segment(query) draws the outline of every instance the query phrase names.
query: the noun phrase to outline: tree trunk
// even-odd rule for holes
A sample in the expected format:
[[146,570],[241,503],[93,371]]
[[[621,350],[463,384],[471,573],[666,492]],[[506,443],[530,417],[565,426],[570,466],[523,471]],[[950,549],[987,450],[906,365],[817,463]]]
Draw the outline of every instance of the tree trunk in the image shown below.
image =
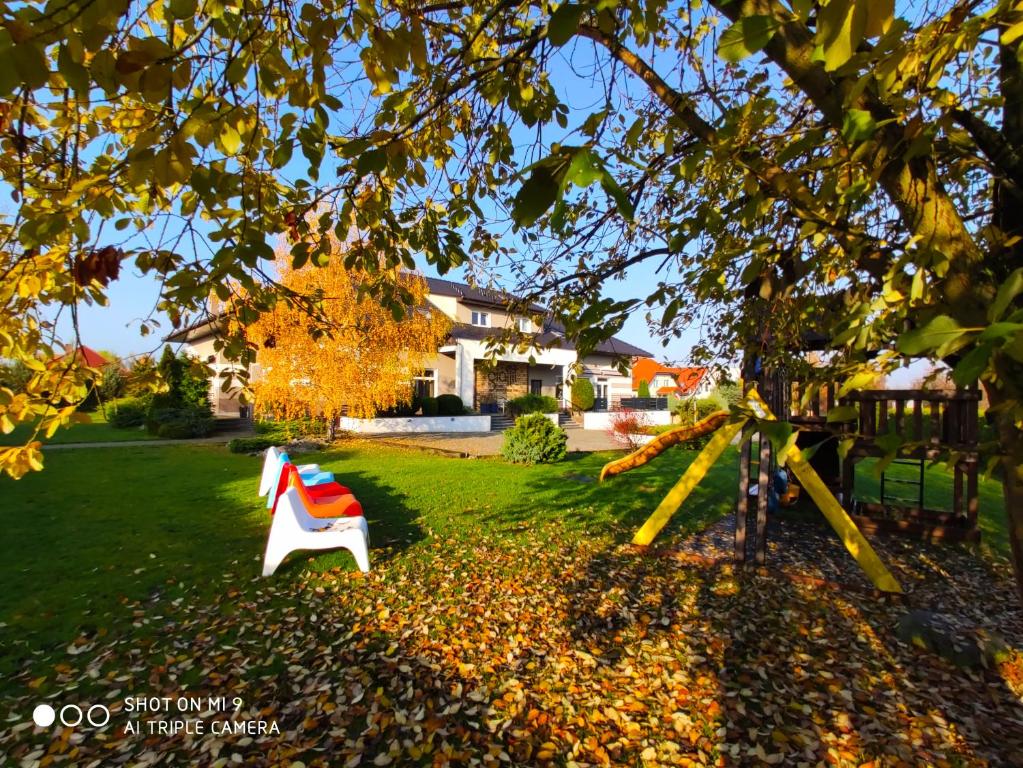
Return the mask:
[[1008,534],[1011,546],[1012,559],[1020,598],[1023,603],[1023,431],[1015,424],[1011,400],[1004,391],[997,387],[986,383],[985,387],[992,407],[996,409],[1001,405],[1010,404],[1005,410],[996,410],[997,420],[998,441],[1004,468],[1003,490]]

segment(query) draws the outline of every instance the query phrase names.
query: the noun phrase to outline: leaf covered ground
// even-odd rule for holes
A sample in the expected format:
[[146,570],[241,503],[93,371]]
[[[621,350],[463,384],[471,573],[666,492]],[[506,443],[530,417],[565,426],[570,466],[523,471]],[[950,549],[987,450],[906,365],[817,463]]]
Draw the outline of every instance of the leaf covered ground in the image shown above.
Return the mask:
[[[650,552],[629,547],[614,524],[570,525],[540,513],[532,518],[477,506],[451,490],[458,507],[449,517],[420,520],[421,534],[413,546],[375,526],[373,571],[365,576],[349,570],[348,560],[325,570],[298,558],[272,581],[254,577],[256,561],[251,551],[237,551],[218,576],[173,575],[142,597],[125,598],[115,619],[74,634],[68,643],[21,658],[7,681],[0,711],[0,752],[11,765],[581,765],[1020,765],[1023,752],[1023,686],[1018,652],[987,667],[964,669],[895,639],[895,627],[907,606],[879,599],[856,584],[838,591],[823,561],[841,561],[818,528],[785,526],[776,537],[788,553],[766,572],[736,572],[730,564],[692,553],[713,553],[713,544],[677,530]],[[979,562],[967,549],[886,545],[884,554],[910,589],[910,604],[963,617],[964,633],[979,628],[999,632],[1017,647],[1023,621],[1006,567]],[[109,705],[112,719],[106,728],[35,728],[29,718],[34,706],[41,702]],[[128,713],[126,696],[241,699],[238,710]],[[273,723],[278,733],[213,733],[215,723]],[[148,733],[148,728],[173,720],[203,723],[204,733]],[[141,722],[141,734],[124,733],[130,721]]]

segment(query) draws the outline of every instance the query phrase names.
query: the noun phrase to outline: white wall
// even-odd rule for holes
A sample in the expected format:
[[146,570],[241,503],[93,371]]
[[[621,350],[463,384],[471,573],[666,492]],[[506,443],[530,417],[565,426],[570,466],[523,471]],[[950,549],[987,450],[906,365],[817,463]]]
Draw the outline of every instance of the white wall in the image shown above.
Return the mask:
[[[611,419],[615,412],[583,412],[583,428],[589,430],[609,430],[611,423]],[[661,411],[638,411],[635,413],[643,413],[648,424],[652,426],[668,425],[672,423],[670,411],[665,410]]]
[[489,432],[491,428],[490,415],[468,416],[395,417],[391,418],[358,419],[349,417],[340,417],[339,429],[366,434],[382,434],[465,432]]

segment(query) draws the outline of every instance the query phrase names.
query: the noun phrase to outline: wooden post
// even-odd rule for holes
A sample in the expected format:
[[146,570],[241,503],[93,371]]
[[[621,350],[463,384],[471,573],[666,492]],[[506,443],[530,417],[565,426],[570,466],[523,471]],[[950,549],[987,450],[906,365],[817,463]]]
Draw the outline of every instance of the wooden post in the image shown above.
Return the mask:
[[743,564],[746,559],[747,524],[749,509],[749,500],[752,442],[752,435],[741,443],[740,450],[738,496],[736,507],[734,557],[736,563]]
[[758,479],[757,511],[755,549],[755,561],[757,565],[764,565],[766,561],[766,532],[768,512],[768,499],[770,479],[770,467],[771,451],[770,442],[763,433],[759,433],[759,456]]
[[954,484],[953,493],[952,512],[955,517],[960,517],[964,515],[966,511],[963,501],[963,464],[957,462],[954,468]]
[[968,463],[967,474],[967,491],[966,512],[969,530],[976,530],[978,523],[979,500],[978,483],[978,462],[974,460]]
[[918,396],[914,399],[913,420],[913,442],[924,443],[922,403],[922,399]]

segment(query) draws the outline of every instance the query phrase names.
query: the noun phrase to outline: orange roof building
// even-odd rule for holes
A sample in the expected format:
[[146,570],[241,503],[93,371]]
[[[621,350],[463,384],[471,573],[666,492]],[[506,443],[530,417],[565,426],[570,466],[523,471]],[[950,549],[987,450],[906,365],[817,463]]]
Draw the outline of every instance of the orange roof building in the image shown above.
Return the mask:
[[642,358],[635,361],[632,367],[632,390],[638,391],[640,382],[645,380],[650,388],[651,395],[664,397],[668,395],[687,396],[695,392],[708,373],[707,367],[670,367],[651,358]]

